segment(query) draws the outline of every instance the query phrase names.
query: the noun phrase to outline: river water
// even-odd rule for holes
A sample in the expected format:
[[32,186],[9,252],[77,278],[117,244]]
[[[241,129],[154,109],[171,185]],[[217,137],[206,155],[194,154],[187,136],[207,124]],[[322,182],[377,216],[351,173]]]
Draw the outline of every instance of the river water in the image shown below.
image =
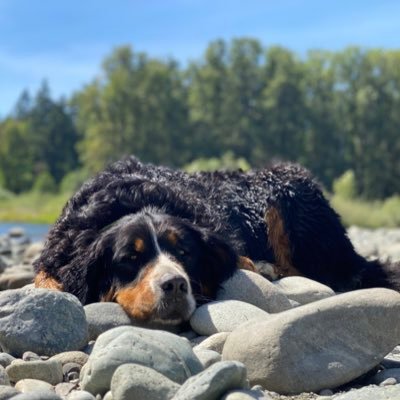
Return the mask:
[[20,223],[19,222],[0,222],[0,236],[7,234],[10,229],[15,227],[19,227],[23,229],[28,237],[34,242],[36,241],[40,241],[44,240],[51,226],[52,225],[46,224]]

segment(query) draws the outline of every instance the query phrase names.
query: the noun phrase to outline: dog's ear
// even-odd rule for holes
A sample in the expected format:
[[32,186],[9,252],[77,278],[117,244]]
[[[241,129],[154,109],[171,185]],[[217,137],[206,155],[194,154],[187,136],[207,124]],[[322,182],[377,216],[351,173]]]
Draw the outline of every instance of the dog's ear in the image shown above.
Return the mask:
[[236,271],[238,263],[238,256],[231,245],[221,237],[213,233],[206,230],[201,230],[201,252],[200,256],[201,278],[200,277],[202,294],[207,297],[215,298],[216,293],[222,283],[232,275]]
[[114,242],[114,237],[109,232],[105,232],[98,237],[88,248],[83,261],[86,265],[82,265],[86,270],[85,284],[87,288],[86,299],[86,303],[95,302],[99,301],[103,294],[108,293],[112,284],[111,277],[110,267],[112,263],[112,259]]

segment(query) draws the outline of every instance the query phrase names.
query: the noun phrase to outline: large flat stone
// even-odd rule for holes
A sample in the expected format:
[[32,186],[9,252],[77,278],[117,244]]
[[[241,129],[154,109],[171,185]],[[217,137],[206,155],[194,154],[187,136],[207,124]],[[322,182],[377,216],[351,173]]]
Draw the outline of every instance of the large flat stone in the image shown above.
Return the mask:
[[333,388],[349,382],[367,372],[379,363],[390,350],[400,341],[400,293],[386,289],[369,289],[356,291],[332,297],[302,306],[295,309],[271,316],[268,320],[251,322],[241,326],[230,334],[223,349],[223,359],[243,362],[247,366],[249,379],[252,384],[259,384],[271,391],[282,393],[293,394],[310,391],[316,392],[326,388]]

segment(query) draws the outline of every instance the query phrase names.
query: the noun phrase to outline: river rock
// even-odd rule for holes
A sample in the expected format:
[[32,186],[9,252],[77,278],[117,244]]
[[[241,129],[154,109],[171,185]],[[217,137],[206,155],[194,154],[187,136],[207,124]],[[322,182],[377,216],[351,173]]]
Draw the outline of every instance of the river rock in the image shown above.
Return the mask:
[[76,363],[82,366],[87,362],[89,356],[85,353],[81,351],[69,351],[71,352],[66,352],[60,353],[51,357],[52,360],[56,360],[60,361],[63,366],[68,363]]
[[173,398],[173,400],[217,400],[228,391],[234,389],[240,389],[246,387],[246,368],[242,363],[234,361],[222,361],[212,365],[204,371],[188,379],[181,387]]
[[6,386],[10,385],[10,383],[8,375],[6,372],[5,368],[2,366],[0,366],[0,385],[6,385]]
[[6,270],[0,277],[0,290],[17,289],[21,288],[28,284],[32,283],[34,276],[34,271],[16,271]]
[[16,356],[20,356],[26,351],[32,351],[41,355],[51,355],[65,351],[81,349],[87,342],[87,324],[83,307],[77,298],[71,294],[67,293],[43,289],[18,289],[14,290],[8,290],[0,293],[0,344],[3,350]]
[[198,349],[194,348],[193,350],[195,354],[198,358],[202,364],[204,368],[206,368],[215,363],[221,361],[221,354],[211,350],[202,349]]
[[186,379],[203,370],[202,365],[193,352],[188,340],[167,332],[127,326],[123,326],[109,330],[98,337],[88,361],[81,370],[81,388],[95,394],[104,394],[109,388],[112,375],[121,364],[131,363],[138,364],[152,368],[177,383],[183,383]]
[[391,349],[398,343],[400,335],[400,293],[387,289],[369,289],[355,291],[335,296],[312,303],[272,316],[267,320],[247,323],[230,334],[223,349],[223,359],[241,361],[247,366],[249,379],[252,384],[259,384],[271,391],[292,394],[308,391],[316,392],[325,388],[333,388],[349,382],[365,373],[378,364]]
[[22,263],[25,264],[32,265],[35,260],[39,257],[44,247],[44,243],[42,242],[37,242],[30,244],[25,250],[22,259]]
[[217,352],[221,354],[225,343],[228,336],[229,336],[230,332],[220,332],[210,336],[203,340],[197,345],[192,349],[197,350],[211,350]]
[[14,397],[12,397],[12,400],[62,400],[61,396],[60,398],[54,391],[45,390],[47,391],[40,390],[32,392],[19,394]]
[[94,303],[84,306],[84,308],[88,325],[89,340],[94,340],[102,333],[112,328],[132,324],[131,320],[119,304],[110,302],[101,302],[99,303]]
[[395,400],[400,399],[400,385],[385,386],[384,387],[370,386],[364,387],[360,389],[350,391],[346,393],[334,396],[334,400]]
[[117,368],[111,380],[111,390],[113,400],[119,400],[142,399],[150,400],[169,399],[173,397],[180,387],[180,385],[167,378],[167,377],[151,368],[136,364],[124,364]]
[[60,383],[63,379],[63,374],[61,362],[53,360],[41,361],[24,361],[19,359],[12,362],[6,369],[7,374],[12,382],[17,382],[23,379],[34,379],[43,381],[53,385]]
[[235,300],[224,300],[222,301],[216,301],[205,304],[196,309],[190,320],[190,324],[193,330],[202,335],[211,335],[220,332],[230,332],[242,324],[252,319],[264,320],[269,319],[270,315],[266,312],[251,304]]
[[16,389],[23,393],[27,393],[35,391],[43,391],[41,390],[48,391],[53,391],[54,389],[52,385],[42,380],[32,379],[23,379],[18,381],[15,385]]
[[20,393],[20,392],[14,388],[10,386],[8,386],[0,385],[0,400],[8,400],[12,398],[16,398],[14,397]]
[[285,294],[288,298],[301,304],[305,304],[323,299],[335,295],[335,293],[332,289],[327,286],[313,280],[304,277],[298,276],[292,276],[283,278],[274,282],[273,285]]
[[4,367],[4,368],[8,366],[16,358],[7,353],[0,353],[0,365]]
[[264,277],[251,271],[243,270],[237,270],[232,277],[223,283],[217,295],[217,300],[238,300],[252,304],[269,313],[275,313],[290,309],[292,308],[288,298],[280,290]]
[[80,390],[74,390],[76,391],[72,391],[67,397],[67,400],[95,400],[99,397],[95,397],[90,393],[86,391]]
[[389,369],[383,370],[379,372],[370,379],[369,383],[372,384],[379,385],[383,382],[389,378],[395,378],[395,379],[399,384],[400,382],[400,368],[391,368],[393,369]]
[[233,390],[224,395],[220,400],[272,400],[272,398],[263,392],[258,390]]

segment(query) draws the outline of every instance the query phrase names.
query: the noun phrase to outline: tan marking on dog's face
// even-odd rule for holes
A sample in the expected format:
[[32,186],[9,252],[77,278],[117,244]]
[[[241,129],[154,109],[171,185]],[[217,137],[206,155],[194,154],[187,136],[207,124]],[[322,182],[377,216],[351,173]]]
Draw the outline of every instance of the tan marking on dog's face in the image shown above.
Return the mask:
[[268,236],[269,244],[272,248],[276,259],[275,270],[278,275],[283,277],[290,276],[301,276],[302,274],[294,267],[292,263],[289,239],[285,231],[284,222],[278,209],[272,206],[267,212],[265,217],[268,229]]
[[142,278],[140,280],[135,286],[123,288],[115,291],[115,299],[124,309],[132,317],[139,320],[146,320],[150,319],[155,309],[157,301],[157,297],[151,287],[151,276],[152,268],[148,268],[143,274]]
[[243,256],[239,256],[238,263],[238,268],[255,272],[258,272],[253,262],[250,258]]
[[168,241],[172,246],[176,246],[178,242],[178,236],[176,232],[174,231],[169,231],[166,237]]
[[34,286],[37,288],[44,288],[54,290],[63,291],[63,287],[61,283],[57,282],[54,278],[47,275],[44,271],[40,271],[36,276],[34,282]]
[[145,244],[144,240],[140,238],[136,238],[134,241],[134,249],[135,251],[140,253],[144,252],[145,248]]

